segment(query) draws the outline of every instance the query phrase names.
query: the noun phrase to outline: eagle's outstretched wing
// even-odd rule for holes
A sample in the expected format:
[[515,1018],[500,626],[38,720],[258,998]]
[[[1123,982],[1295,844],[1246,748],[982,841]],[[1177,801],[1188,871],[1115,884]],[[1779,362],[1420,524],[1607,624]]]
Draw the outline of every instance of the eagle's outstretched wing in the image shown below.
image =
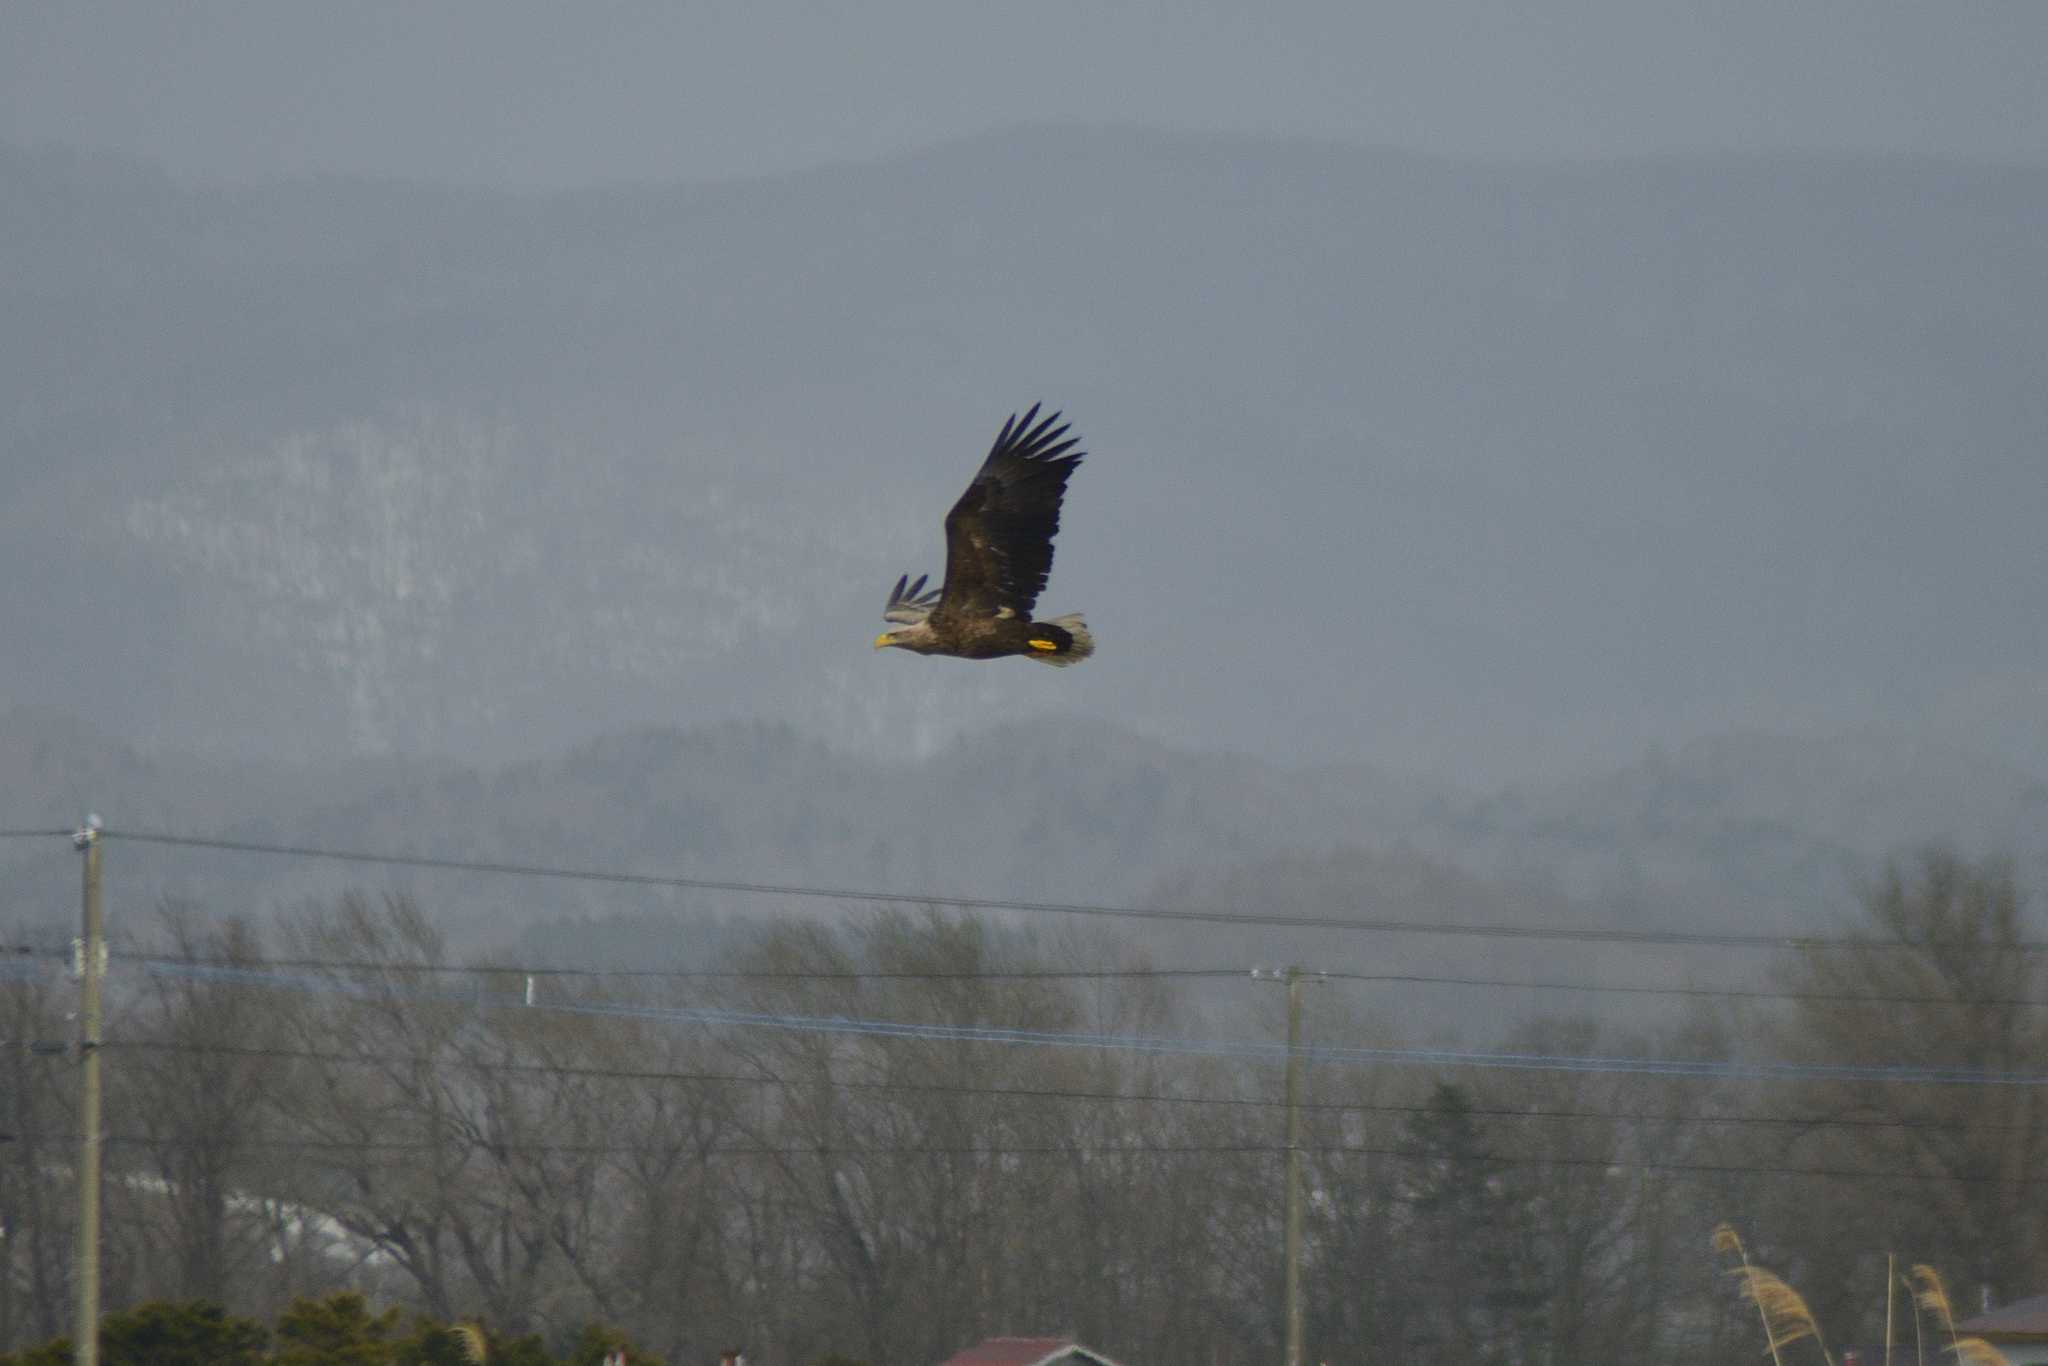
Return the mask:
[[1004,425],[981,469],[945,518],[948,563],[935,617],[992,617],[1005,610],[1028,619],[1048,578],[1066,481],[1083,457],[1056,412],[1040,421],[1036,404],[1020,418],[1014,415]]
[[905,574],[899,580],[891,592],[883,614],[884,620],[899,624],[910,625],[926,620],[940,596],[940,589],[925,590],[928,575],[920,575],[913,584]]

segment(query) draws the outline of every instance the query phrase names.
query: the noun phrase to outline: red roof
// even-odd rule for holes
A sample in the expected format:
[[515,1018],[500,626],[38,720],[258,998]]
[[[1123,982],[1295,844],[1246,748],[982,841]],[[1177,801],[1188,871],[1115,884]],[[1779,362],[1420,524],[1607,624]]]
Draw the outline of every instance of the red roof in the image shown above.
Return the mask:
[[950,1358],[941,1366],[1050,1366],[1054,1363],[1074,1362],[1100,1366],[1118,1366],[1111,1359],[1063,1337],[1022,1337],[1006,1336],[989,1339]]

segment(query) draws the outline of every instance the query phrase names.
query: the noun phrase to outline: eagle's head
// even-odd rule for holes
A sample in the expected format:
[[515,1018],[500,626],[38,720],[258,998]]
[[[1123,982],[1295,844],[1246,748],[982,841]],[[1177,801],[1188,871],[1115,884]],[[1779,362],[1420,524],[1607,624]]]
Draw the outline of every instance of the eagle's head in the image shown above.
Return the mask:
[[922,621],[884,632],[876,637],[873,646],[877,649],[892,647],[901,648],[920,653],[931,653],[937,646],[936,635],[928,623]]

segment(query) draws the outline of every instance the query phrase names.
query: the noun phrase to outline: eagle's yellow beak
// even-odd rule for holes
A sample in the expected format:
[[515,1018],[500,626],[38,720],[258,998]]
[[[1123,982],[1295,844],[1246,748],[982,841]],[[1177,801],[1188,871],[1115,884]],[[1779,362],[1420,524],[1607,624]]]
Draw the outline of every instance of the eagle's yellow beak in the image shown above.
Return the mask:
[[891,633],[883,633],[878,635],[874,642],[875,649],[883,648],[891,644]]

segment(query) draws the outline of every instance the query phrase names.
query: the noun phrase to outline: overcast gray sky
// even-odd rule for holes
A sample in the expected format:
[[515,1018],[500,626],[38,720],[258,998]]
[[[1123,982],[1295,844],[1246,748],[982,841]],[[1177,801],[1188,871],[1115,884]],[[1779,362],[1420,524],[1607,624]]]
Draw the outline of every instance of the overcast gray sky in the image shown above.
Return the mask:
[[120,150],[202,179],[337,171],[499,185],[555,186],[761,174],[874,156],[1017,123],[1062,120],[1307,134],[1482,158],[1545,159],[1704,148],[1892,151],[2035,163],[2048,159],[2048,2],[1903,4],[1877,0],[1795,0],[1685,5],[1646,0],[1424,0],[1390,5],[1338,0],[1030,0],[862,0],[858,3],[541,4],[526,0],[302,4],[278,0],[179,0],[178,4],[11,0],[0,8],[0,139]]

